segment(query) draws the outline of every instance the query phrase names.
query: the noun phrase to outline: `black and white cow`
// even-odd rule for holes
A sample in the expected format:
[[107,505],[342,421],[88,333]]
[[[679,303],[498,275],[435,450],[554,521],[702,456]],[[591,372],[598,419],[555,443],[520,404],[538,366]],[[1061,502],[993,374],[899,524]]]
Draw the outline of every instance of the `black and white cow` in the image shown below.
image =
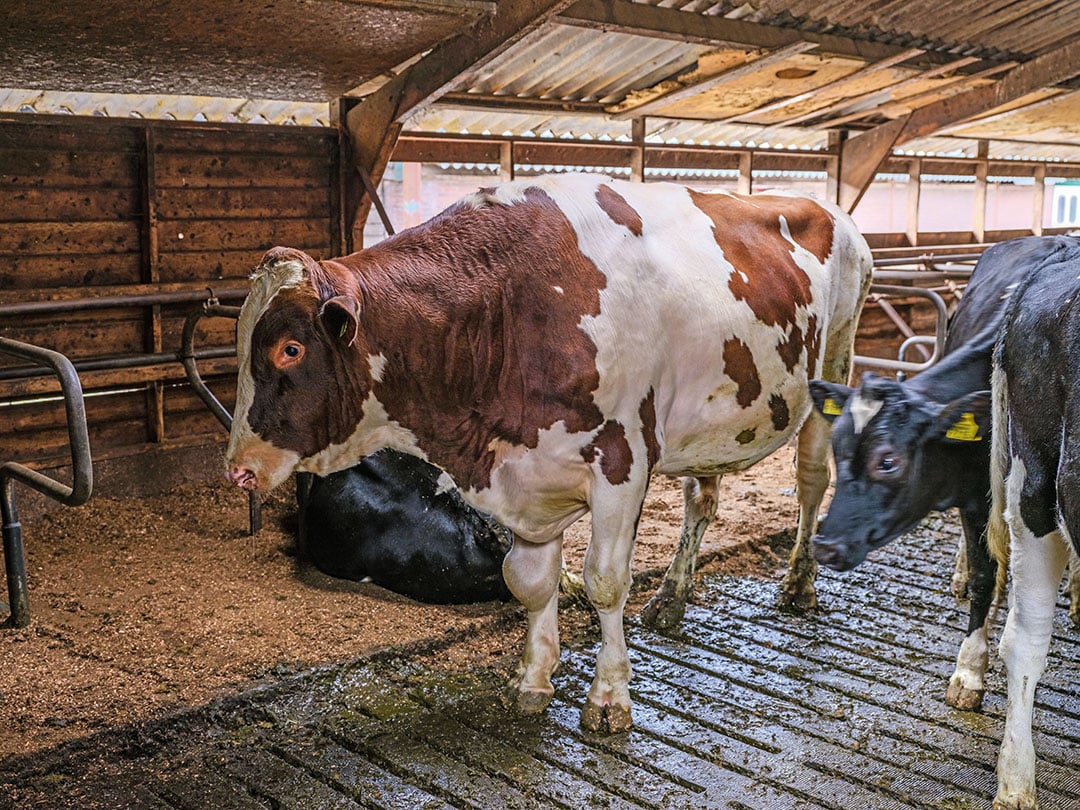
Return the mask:
[[964,531],[971,601],[968,629],[946,692],[947,704],[972,710],[981,706],[988,655],[987,619],[993,599],[996,567],[983,540],[989,515],[989,392],[992,352],[1010,293],[1018,283],[1059,253],[1077,243],[1067,237],[1027,237],[992,246],[981,256],[950,325],[942,362],[904,383],[866,373],[857,389],[820,381],[810,382],[817,409],[834,422],[832,443],[837,470],[836,490],[827,515],[813,541],[816,560],[838,571],[857,566],[868,553],[910,530],[931,511],[958,507]]
[[993,362],[993,443],[992,466],[993,500],[989,537],[992,549],[1001,566],[1010,565],[1013,583],[1008,616],[1000,645],[1008,680],[1008,710],[998,762],[998,791],[993,805],[997,810],[1036,809],[1035,759],[1031,728],[1035,689],[1044,669],[1051,636],[1058,589],[1071,549],[1080,553],[1080,241],[1063,239],[1052,253],[1018,285],[1008,306]]
[[456,488],[445,486],[442,471],[414,456],[387,449],[363,458],[357,465],[324,477],[314,476],[300,510],[299,545],[301,556],[327,575],[358,581],[366,579],[421,602],[452,604],[511,598],[502,576],[503,561],[511,546],[511,532],[492,518],[467,505]]

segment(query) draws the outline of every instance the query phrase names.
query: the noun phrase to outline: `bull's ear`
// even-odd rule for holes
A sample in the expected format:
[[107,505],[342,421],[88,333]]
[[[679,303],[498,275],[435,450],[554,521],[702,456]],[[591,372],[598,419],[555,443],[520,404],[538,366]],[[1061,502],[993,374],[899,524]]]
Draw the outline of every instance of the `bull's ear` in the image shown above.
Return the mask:
[[819,380],[810,380],[809,385],[815,408],[822,416],[831,423],[840,415],[851,394],[853,389],[845,385]]
[[319,313],[328,334],[350,346],[356,341],[359,325],[358,321],[360,308],[359,301],[351,295],[343,295],[331,298],[324,302],[321,307]]
[[983,441],[989,438],[991,427],[991,393],[988,389],[968,394],[949,403],[940,411],[931,428],[929,438],[949,443],[967,443]]

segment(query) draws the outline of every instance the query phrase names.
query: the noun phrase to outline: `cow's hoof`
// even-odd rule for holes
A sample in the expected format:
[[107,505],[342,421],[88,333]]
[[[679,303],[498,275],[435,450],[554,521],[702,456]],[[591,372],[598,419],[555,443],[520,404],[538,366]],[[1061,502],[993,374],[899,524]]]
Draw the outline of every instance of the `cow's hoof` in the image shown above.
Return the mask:
[[993,802],[993,810],[1039,810],[1035,795],[1027,792],[1019,794],[1006,794],[999,790]]
[[967,598],[969,594],[969,584],[967,576],[954,575],[951,581],[951,592],[954,598],[958,600],[963,600]]
[[984,689],[973,689],[967,688],[960,684],[950,682],[947,688],[945,700],[948,705],[960,710],[971,711],[980,711],[984,695]]
[[1069,615],[1072,622],[1074,626],[1080,628],[1080,604],[1074,606],[1070,610]]
[[580,721],[581,726],[589,731],[617,733],[629,730],[632,726],[631,709],[627,706],[622,706],[611,704],[601,705],[588,700],[582,709]]
[[550,703],[554,692],[553,688],[546,689],[528,689],[522,688],[515,682],[511,682],[503,692],[502,700],[503,704],[508,710],[513,711],[521,715],[537,715],[542,713]]
[[813,586],[807,587],[800,587],[784,581],[779,596],[779,603],[781,608],[790,610],[801,611],[815,610],[818,606],[816,591]]
[[678,599],[673,595],[669,596],[660,591],[656,591],[641,610],[639,617],[645,626],[650,627],[654,630],[675,630],[686,615],[686,599]]

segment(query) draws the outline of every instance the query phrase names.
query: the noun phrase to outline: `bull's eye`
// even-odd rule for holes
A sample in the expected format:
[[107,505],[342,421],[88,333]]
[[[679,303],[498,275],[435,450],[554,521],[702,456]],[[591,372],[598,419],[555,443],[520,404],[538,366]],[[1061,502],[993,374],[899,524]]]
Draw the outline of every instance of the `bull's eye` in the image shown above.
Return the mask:
[[301,361],[305,353],[305,349],[304,345],[295,340],[287,339],[282,339],[274,348],[271,353],[272,364],[279,369],[285,369],[296,365]]

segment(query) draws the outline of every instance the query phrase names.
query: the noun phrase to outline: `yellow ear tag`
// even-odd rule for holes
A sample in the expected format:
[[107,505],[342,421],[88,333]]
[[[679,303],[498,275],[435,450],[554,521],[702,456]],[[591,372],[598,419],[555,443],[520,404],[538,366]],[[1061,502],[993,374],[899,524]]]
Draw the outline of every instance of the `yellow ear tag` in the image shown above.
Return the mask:
[[842,410],[834,399],[830,398],[826,398],[823,404],[822,411],[823,414],[829,416],[837,416],[842,414]]
[[945,434],[947,438],[959,441],[981,441],[983,437],[978,435],[978,426],[975,421],[973,413],[969,412],[965,412],[952,426]]
[[344,322],[341,327],[339,334],[339,338],[343,338],[346,333],[347,333],[348,329],[348,322]]

